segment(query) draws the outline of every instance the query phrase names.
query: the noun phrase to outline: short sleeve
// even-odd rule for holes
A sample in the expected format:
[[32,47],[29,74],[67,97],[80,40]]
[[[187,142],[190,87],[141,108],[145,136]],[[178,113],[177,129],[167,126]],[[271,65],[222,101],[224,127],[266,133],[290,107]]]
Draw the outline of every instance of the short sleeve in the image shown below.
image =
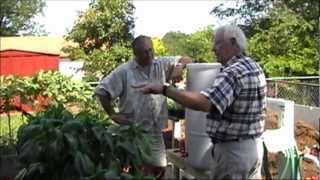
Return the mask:
[[108,92],[110,95],[112,99],[114,99],[120,96],[120,95],[123,91],[123,80],[124,76],[122,72],[118,69],[116,69],[107,76],[101,80],[99,85],[97,86],[95,90],[95,94],[100,95],[104,95]]
[[217,108],[221,115],[231,104],[232,104],[241,89],[241,88],[238,83],[237,80],[236,76],[232,73],[224,72],[220,72],[222,73],[218,74],[215,80],[213,85],[207,89],[203,91],[201,91],[201,95],[202,94],[209,98],[212,104]]

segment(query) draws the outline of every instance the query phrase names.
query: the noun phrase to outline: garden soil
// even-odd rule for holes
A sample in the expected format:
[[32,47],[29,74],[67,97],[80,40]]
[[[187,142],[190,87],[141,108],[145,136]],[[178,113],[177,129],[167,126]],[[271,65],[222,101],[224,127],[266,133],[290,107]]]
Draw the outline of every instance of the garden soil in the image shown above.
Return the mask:
[[[301,153],[303,151],[306,146],[310,148],[314,145],[319,145],[319,132],[314,128],[302,120],[296,120],[295,123],[295,139],[297,143],[298,149]],[[304,160],[303,159],[301,165],[301,169],[302,177],[305,178],[319,175],[319,171],[313,162],[308,162]],[[272,153],[268,153],[269,163],[269,169],[273,179],[276,179],[278,174],[278,169],[279,165],[278,163],[279,155],[277,154]],[[277,114],[273,112],[269,111],[267,111],[266,129],[273,129],[277,128]]]

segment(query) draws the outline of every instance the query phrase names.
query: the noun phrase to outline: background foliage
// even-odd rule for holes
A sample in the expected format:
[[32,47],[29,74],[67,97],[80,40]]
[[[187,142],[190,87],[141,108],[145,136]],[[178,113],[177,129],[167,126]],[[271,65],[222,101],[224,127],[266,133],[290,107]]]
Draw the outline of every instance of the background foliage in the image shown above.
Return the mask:
[[212,10],[211,14],[222,19],[226,19],[234,17],[234,23],[242,27],[249,39],[248,48],[249,54],[255,58],[262,66],[268,76],[300,76],[319,75],[319,49],[316,45],[320,43],[319,30],[319,1],[313,0],[308,1],[300,0],[281,0],[277,1],[259,0],[251,1],[237,1],[237,7],[228,8],[221,4]]
[[316,50],[316,42],[312,35],[314,28],[310,23],[287,8],[283,8],[279,9],[275,9],[269,12],[268,16],[263,20],[265,25],[266,23],[269,28],[263,28],[257,24],[253,27],[256,32],[250,39],[248,45],[248,51],[262,66],[268,76],[280,76],[284,77],[289,76],[299,76],[316,75],[318,72],[319,63],[316,58],[317,51]]
[[130,44],[133,39],[132,30],[134,26],[134,17],[133,19],[134,7],[131,1],[123,0],[116,0],[112,1],[106,0],[92,0],[87,10],[81,13],[70,32],[66,36],[66,40],[71,40],[79,45],[78,47],[68,47],[64,48],[64,52],[70,53],[70,59],[80,59],[84,60],[84,68],[87,81],[88,80],[97,80],[102,76],[109,73],[113,68],[129,59],[130,49]]
[[152,40],[154,51],[155,56],[158,56],[159,57],[168,55],[168,50],[165,46],[163,42],[160,38],[156,37],[152,37]]
[[41,25],[33,21],[33,19],[37,14],[41,13],[45,4],[45,0],[1,0],[0,7],[0,36],[6,36],[29,35],[45,35],[46,33]]
[[197,62],[211,62],[215,61],[214,58],[215,60],[212,50],[212,38],[213,30],[211,26],[207,26],[191,34],[186,34],[179,32],[169,32],[163,37],[163,41],[165,46],[168,50],[169,54],[172,53],[172,55],[186,55],[192,58]]

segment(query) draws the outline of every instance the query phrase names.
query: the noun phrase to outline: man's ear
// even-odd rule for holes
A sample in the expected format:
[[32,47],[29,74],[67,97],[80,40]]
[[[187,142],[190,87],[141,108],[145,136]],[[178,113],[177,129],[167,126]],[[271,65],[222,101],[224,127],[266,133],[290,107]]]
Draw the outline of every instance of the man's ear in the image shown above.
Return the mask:
[[231,44],[236,47],[240,49],[240,47],[237,42],[236,38],[232,37],[231,39],[230,37]]
[[232,44],[233,45],[237,45],[238,47],[237,40],[233,37],[231,38],[230,39],[230,40]]

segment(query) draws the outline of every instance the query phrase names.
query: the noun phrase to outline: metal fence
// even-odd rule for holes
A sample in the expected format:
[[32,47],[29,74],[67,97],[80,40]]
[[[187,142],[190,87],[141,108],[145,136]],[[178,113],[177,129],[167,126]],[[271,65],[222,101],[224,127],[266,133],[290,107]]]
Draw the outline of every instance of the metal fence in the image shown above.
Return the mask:
[[297,104],[305,105],[310,106],[320,107],[320,76],[313,76],[311,77],[286,77],[268,78],[267,81],[267,87],[268,89],[267,93],[268,97],[281,98],[294,101]]

